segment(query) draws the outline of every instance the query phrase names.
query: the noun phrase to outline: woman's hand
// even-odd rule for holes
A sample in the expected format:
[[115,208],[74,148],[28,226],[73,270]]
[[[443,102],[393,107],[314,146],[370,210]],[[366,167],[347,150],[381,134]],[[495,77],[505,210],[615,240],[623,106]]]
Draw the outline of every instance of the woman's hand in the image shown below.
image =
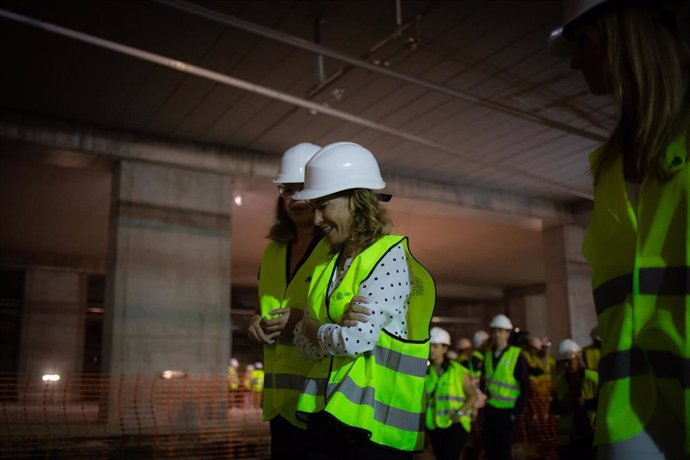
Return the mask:
[[248,336],[255,341],[259,343],[268,344],[274,343],[274,337],[278,335],[277,333],[269,334],[266,333],[263,328],[262,325],[264,318],[257,314],[251,318],[250,323],[248,330]]
[[369,321],[368,317],[372,314],[372,310],[363,305],[369,302],[367,298],[362,296],[356,296],[352,298],[347,309],[340,320],[339,325],[343,327],[350,327],[355,326],[359,323],[366,323]]
[[293,332],[296,324],[303,318],[304,314],[303,310],[292,308],[281,308],[270,311],[270,314],[277,317],[270,319],[263,318],[261,322],[261,327],[267,337],[273,338],[277,338],[282,341],[292,341]]

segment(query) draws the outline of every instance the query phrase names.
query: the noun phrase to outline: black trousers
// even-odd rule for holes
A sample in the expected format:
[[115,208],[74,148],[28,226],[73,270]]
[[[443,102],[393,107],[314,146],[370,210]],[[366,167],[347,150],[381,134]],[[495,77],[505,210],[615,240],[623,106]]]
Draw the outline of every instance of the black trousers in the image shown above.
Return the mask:
[[468,437],[468,432],[458,423],[454,423],[450,427],[443,429],[436,429],[427,431],[436,459],[437,460],[459,460]]
[[412,453],[403,452],[388,448],[371,442],[363,430],[356,429],[344,425],[327,413],[322,412],[311,415],[307,424],[307,431],[308,443],[305,447],[307,455],[297,458],[303,458],[307,460],[412,460]]
[[486,455],[488,460],[512,460],[511,446],[514,428],[516,424],[511,418],[511,409],[498,409],[487,405],[484,410],[484,424],[482,430],[483,443]]
[[271,460],[289,460],[302,458],[304,455],[304,448],[307,439],[305,430],[296,427],[284,418],[279,415],[270,420],[271,442]]

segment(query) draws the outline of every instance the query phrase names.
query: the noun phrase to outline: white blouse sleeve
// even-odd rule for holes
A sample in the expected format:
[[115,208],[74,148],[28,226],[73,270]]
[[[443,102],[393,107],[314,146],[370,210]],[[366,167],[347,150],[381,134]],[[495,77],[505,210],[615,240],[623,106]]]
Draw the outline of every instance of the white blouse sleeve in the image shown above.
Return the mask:
[[367,323],[359,323],[355,326],[343,327],[337,324],[328,323],[320,326],[317,334],[321,354],[329,356],[347,356],[354,357],[363,352],[373,350],[381,330],[385,327],[387,331],[403,338],[407,337],[406,316],[410,291],[410,275],[406,255],[402,244],[398,244],[391,249],[379,262],[368,279],[363,282],[357,295],[365,297],[370,301],[366,305],[372,312]]
[[293,332],[293,341],[300,355],[307,360],[314,361],[318,361],[326,357],[327,355],[321,351],[319,347],[311,343],[304,334],[303,330],[305,321],[307,318],[306,316],[297,323]]

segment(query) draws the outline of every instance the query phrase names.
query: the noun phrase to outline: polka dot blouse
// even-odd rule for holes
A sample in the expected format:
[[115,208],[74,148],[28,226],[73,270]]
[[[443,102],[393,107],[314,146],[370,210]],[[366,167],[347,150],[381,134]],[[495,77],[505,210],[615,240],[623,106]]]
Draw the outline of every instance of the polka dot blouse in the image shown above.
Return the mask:
[[[311,360],[318,360],[330,356],[356,356],[374,348],[381,330],[386,329],[389,333],[404,338],[408,337],[407,318],[408,300],[411,282],[409,268],[405,252],[401,243],[391,249],[379,262],[368,279],[361,284],[358,296],[366,297],[369,301],[366,305],[372,312],[367,323],[359,323],[355,326],[345,327],[333,323],[322,324],[318,331],[318,346],[311,344],[302,333],[303,322],[298,323],[295,332],[295,343],[302,355]],[[335,273],[329,285],[329,295],[334,291],[353,261],[349,259],[345,261],[343,270]]]

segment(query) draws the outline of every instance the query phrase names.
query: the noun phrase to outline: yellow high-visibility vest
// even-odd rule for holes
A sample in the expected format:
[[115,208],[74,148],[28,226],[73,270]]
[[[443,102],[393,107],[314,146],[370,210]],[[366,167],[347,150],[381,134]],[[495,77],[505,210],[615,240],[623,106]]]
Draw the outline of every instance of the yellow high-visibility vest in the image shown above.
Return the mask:
[[[289,268],[287,264],[288,246],[271,241],[267,246],[261,261],[259,279],[259,299],[262,317],[271,318],[270,311],[284,307],[302,308],[306,307],[309,284],[314,267],[326,259],[331,248],[325,239],[321,239],[302,262],[289,284],[287,279]],[[270,345],[264,345],[264,370],[263,420],[268,421],[280,415],[296,427],[305,428],[304,423],[298,420],[295,415],[297,401],[304,385],[306,376],[313,363],[302,358],[292,343],[277,342]]]
[[388,251],[401,243],[406,253],[412,282],[407,314],[408,338],[401,338],[383,329],[373,349],[356,357],[334,357],[317,362],[310,371],[305,389],[299,399],[298,410],[304,416],[324,410],[347,426],[359,429],[374,443],[404,451],[422,450],[424,441],[425,378],[429,348],[429,325],[435,301],[435,288],[433,280],[427,270],[411,256],[406,237],[390,235],[383,237],[355,257],[337,287],[327,296],[328,287],[336,266],[337,254],[329,262],[316,268],[310,289],[308,315],[321,323],[336,323],[340,321],[351,300],[359,291],[360,286]]
[[521,353],[521,349],[510,345],[502,354],[494,369],[493,349],[489,348],[485,353],[484,366],[484,371],[486,386],[489,393],[488,398],[486,403],[493,407],[504,409],[509,409],[514,408],[517,400],[521,393],[519,383],[514,375],[515,368],[519,357]]
[[[466,402],[466,397],[463,382],[465,374],[470,372],[459,363],[451,361],[442,374],[438,375],[433,365],[429,366],[426,376],[426,385],[427,403],[425,420],[427,430],[442,429],[450,427],[453,423],[452,418],[453,413],[458,411]],[[460,417],[460,422],[466,432],[470,432],[471,426],[471,417],[469,413]]]
[[[595,444],[613,444],[634,437],[643,431],[651,418],[659,398],[663,398],[674,420],[686,435],[682,441],[685,454],[690,455],[690,382],[687,377],[690,373],[690,233],[688,229],[690,184],[687,139],[689,132],[671,142],[665,153],[666,166],[674,173],[666,182],[647,175],[642,181],[636,207],[628,200],[623,173],[622,155],[599,172],[594,188],[595,204],[583,246],[583,253],[592,267],[592,286],[602,344],[599,366],[600,385]],[[590,164],[594,164],[601,153],[601,148],[594,151],[590,157]]]

